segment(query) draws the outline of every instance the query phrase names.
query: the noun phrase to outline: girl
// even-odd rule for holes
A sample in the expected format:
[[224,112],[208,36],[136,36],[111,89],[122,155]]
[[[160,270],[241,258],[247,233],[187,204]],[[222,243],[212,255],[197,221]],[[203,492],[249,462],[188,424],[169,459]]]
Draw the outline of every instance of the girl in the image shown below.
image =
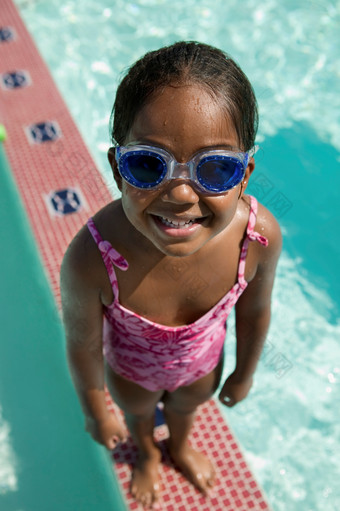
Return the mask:
[[70,370],[85,415],[86,429],[94,439],[110,449],[127,436],[119,420],[105,408],[105,382],[114,400],[124,412],[128,428],[139,450],[139,456],[133,472],[131,491],[137,500],[148,507],[157,503],[159,488],[157,480],[161,454],[153,438],[155,408],[160,399],[164,404],[164,414],[170,433],[167,448],[175,463],[191,482],[205,494],[214,485],[214,470],[209,460],[191,448],[187,440],[197,407],[212,396],[218,386],[222,370],[226,320],[232,308],[236,304],[237,361],[235,369],[223,385],[219,398],[226,406],[233,406],[247,396],[270,321],[270,303],[275,270],[281,247],[280,228],[271,213],[244,192],[254,168],[254,142],[257,126],[256,99],[248,79],[229,56],[210,46],[193,42],[181,42],[147,54],[132,67],[119,86],[112,114],[112,147],[107,155],[122,196],[99,211],[77,235],[66,252],[61,269],[62,301]]

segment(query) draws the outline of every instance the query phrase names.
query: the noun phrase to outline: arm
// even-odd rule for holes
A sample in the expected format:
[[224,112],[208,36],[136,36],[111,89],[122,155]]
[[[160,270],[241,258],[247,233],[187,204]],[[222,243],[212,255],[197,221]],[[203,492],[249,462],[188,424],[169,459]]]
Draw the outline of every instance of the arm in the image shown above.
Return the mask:
[[86,429],[97,442],[104,444],[107,448],[112,449],[118,439],[124,439],[125,433],[122,427],[112,414],[108,412],[105,401],[104,366],[102,351],[102,329],[103,315],[100,288],[97,283],[98,279],[94,269],[96,267],[95,262],[89,256],[90,249],[86,247],[90,244],[83,240],[87,234],[81,232],[71,244],[64,257],[61,269],[61,290],[63,317],[66,337],[67,353],[68,362],[72,378],[85,418]]
[[223,404],[231,407],[246,397],[253,383],[253,376],[264,345],[270,322],[271,310],[271,297],[277,263],[281,251],[282,241],[280,229],[275,219],[270,214],[270,222],[266,224],[266,235],[269,241],[268,247],[257,246],[256,249],[259,253],[257,258],[258,262],[255,275],[245,291],[236,304],[236,337],[237,341],[236,360],[236,366],[234,371],[227,379],[221,391],[219,398]]

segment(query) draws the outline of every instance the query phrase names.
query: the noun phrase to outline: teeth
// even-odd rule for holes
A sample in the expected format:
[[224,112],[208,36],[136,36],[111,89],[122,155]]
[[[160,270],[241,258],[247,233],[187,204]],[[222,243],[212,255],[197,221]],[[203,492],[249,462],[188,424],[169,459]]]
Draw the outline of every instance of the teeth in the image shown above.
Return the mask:
[[171,227],[188,227],[195,221],[191,220],[185,221],[176,220],[176,221],[168,219],[169,218],[160,217],[163,224],[164,224]]

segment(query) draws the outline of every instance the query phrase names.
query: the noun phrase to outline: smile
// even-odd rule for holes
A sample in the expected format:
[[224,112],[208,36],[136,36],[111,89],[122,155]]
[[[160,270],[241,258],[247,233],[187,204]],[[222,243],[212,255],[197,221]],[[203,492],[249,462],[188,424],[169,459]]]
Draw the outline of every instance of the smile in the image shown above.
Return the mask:
[[196,220],[172,220],[168,218],[160,217],[158,217],[163,224],[174,228],[188,228],[194,223],[196,223]]
[[171,218],[164,216],[156,215],[152,215],[156,225],[158,226],[158,229],[168,236],[175,237],[185,237],[190,236],[196,232],[201,226],[205,219],[205,217],[193,218]]

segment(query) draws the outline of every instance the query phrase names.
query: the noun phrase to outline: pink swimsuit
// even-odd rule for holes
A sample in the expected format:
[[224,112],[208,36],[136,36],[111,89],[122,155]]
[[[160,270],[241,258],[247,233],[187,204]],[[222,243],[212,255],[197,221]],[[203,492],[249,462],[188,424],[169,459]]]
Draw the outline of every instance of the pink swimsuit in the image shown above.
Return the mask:
[[103,241],[92,219],[88,220],[88,227],[100,251],[109,276],[115,298],[112,304],[104,308],[103,345],[103,352],[109,364],[116,373],[151,391],[167,390],[171,392],[181,386],[190,384],[211,372],[217,365],[222,355],[226,332],[226,322],[231,310],[248,284],[244,278],[245,264],[249,241],[257,241],[266,246],[269,241],[254,230],[257,212],[257,200],[250,196],[251,206],[246,236],[241,251],[238,270],[238,281],[226,295],[209,311],[193,323],[177,327],[171,327],[155,323],[123,307],[119,302],[119,291],[114,266],[124,271],[128,269],[128,263],[111,245],[108,241]]

